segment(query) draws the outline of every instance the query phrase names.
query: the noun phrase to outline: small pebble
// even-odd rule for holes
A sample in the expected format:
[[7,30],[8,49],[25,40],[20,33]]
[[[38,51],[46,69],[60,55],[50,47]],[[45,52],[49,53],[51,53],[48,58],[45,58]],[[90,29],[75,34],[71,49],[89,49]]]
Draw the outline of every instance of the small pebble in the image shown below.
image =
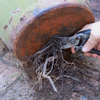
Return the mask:
[[50,94],[52,95],[54,93],[51,92]]
[[83,96],[82,95],[81,100],[88,100],[87,97]]

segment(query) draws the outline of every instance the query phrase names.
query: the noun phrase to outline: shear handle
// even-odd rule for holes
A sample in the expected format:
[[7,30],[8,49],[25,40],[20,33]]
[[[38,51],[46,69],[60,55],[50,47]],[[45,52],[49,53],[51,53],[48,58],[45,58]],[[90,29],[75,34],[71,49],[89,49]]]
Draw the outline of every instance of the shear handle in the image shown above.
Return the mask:
[[[83,33],[84,34],[82,38],[81,39],[80,43],[76,46],[78,46],[78,48],[75,48],[76,52],[83,53],[82,50],[82,48],[89,38],[91,32],[90,28],[89,30],[82,31],[77,33],[78,34]],[[100,55],[100,51],[96,50],[97,49],[93,49],[88,52],[89,53]]]
[[90,35],[91,31],[90,29],[82,31],[81,31],[76,34],[78,34],[82,33],[85,34]]
[[89,53],[96,54],[100,56],[100,51],[96,50],[97,49],[93,49],[88,52]]
[[[96,54],[100,56],[100,51],[96,50],[97,49],[93,49],[88,52],[89,53]],[[79,53],[85,53],[83,52],[81,47],[77,47],[79,48],[75,48],[75,51]]]

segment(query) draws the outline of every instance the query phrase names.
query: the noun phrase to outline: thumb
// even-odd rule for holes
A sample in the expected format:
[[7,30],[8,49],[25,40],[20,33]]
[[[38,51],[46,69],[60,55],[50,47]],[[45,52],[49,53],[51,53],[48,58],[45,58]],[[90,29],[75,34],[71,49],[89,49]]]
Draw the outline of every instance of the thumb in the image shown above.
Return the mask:
[[86,43],[83,47],[82,50],[83,52],[87,52],[91,50],[96,44],[98,42],[96,37],[94,37],[91,33],[90,37]]

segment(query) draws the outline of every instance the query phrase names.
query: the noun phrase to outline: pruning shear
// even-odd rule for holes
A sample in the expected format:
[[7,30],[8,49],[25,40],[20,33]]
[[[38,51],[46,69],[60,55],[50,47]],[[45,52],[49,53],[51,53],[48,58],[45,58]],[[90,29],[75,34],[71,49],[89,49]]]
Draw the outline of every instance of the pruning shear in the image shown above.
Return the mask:
[[[75,48],[76,52],[80,53],[84,53],[82,52],[82,48],[89,38],[90,36],[91,30],[89,29],[90,30],[85,30],[77,33],[76,35],[68,37],[58,37],[56,38],[62,50],[63,49],[67,49],[73,47]],[[93,49],[88,52],[89,53],[100,55],[100,51],[96,50],[97,49]]]

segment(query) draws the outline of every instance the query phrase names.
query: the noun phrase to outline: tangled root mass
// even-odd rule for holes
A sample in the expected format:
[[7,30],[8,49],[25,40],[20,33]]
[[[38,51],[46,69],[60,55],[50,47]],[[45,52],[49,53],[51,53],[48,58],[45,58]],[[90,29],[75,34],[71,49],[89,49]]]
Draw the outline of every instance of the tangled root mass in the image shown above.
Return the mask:
[[[37,83],[42,84],[42,79],[44,78],[48,79],[53,88],[56,93],[57,91],[57,89],[54,83],[58,78],[58,77],[60,78],[64,76],[63,73],[64,70],[67,70],[67,68],[69,64],[72,65],[72,63],[67,62],[64,58],[63,56],[64,52],[61,48],[59,43],[58,40],[57,40],[53,38],[41,49],[41,50],[37,52],[33,55],[32,55],[28,58],[30,62],[31,61],[33,68],[37,77],[38,81]],[[54,75],[55,71],[55,70],[59,70],[59,73],[55,74]]]

